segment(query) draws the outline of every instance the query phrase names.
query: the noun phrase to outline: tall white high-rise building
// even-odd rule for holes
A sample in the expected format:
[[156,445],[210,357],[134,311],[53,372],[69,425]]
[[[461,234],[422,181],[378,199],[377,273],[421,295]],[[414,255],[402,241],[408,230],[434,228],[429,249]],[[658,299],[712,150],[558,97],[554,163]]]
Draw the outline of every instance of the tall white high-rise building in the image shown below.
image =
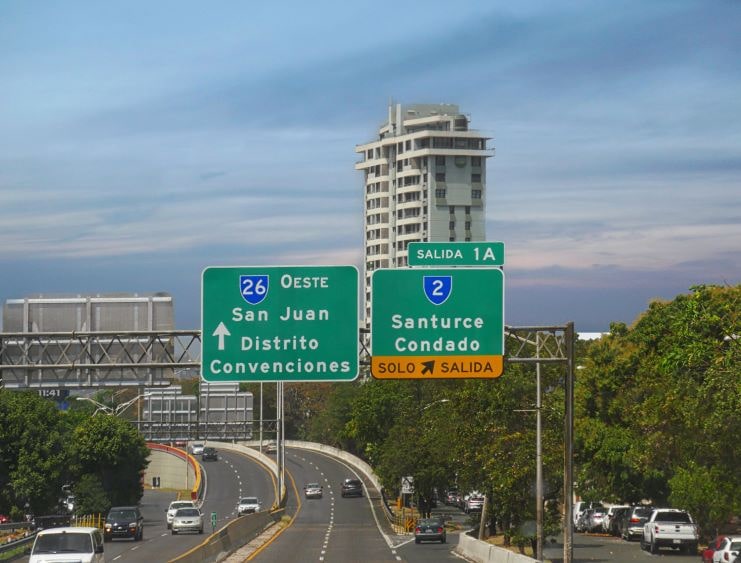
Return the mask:
[[354,167],[364,172],[365,203],[364,216],[365,260],[364,264],[365,318],[370,319],[371,274],[375,269],[407,266],[408,246],[411,241],[485,241],[486,159],[494,154],[485,146],[488,138],[469,128],[469,118],[460,112],[456,104],[427,104],[389,105],[387,121],[380,127],[377,140],[356,146],[356,151],[364,157]]

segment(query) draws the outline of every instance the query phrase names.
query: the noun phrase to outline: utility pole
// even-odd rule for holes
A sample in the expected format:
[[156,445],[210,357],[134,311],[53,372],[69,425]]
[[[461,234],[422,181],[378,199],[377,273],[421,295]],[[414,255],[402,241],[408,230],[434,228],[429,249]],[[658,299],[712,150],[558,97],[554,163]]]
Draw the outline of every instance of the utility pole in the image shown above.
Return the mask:
[[565,519],[564,526],[563,563],[572,563],[573,559],[573,456],[574,402],[574,375],[575,363],[574,354],[575,350],[574,341],[575,334],[573,321],[566,325],[565,335],[567,355],[567,371],[566,376],[564,446],[565,453],[564,468],[564,490],[563,494],[565,506],[564,515]]
[[[542,443],[542,423],[541,412],[542,408],[541,391],[541,364],[539,360],[536,363],[536,560],[543,561],[544,530],[543,497],[543,476]],[[536,359],[540,359],[541,336],[539,332],[536,333]]]

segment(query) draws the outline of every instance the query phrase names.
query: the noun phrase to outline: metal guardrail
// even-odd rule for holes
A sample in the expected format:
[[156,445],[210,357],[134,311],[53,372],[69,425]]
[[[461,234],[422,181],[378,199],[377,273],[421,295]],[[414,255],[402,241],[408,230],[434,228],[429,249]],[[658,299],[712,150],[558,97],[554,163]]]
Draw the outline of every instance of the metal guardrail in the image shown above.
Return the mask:
[[0,561],[5,562],[12,561],[25,555],[27,550],[29,550],[35,538],[36,534],[34,531],[33,533],[21,539],[20,539],[0,545]]

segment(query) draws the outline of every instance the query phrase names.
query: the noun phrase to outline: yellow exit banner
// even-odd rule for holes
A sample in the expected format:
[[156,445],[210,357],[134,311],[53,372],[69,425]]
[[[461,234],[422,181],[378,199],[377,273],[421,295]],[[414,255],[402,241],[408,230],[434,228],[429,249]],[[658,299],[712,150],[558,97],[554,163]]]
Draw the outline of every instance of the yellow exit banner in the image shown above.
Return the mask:
[[444,378],[448,379],[461,378],[497,378],[503,373],[503,355],[462,355],[460,356],[373,356],[371,360],[371,371],[374,378],[381,379],[425,379]]

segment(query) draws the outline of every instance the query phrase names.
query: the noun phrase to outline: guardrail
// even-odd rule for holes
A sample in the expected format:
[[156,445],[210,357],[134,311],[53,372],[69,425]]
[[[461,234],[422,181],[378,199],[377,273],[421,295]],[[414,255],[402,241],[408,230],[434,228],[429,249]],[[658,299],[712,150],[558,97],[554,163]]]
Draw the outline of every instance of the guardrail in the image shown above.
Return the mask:
[[27,550],[30,550],[32,544],[35,538],[35,531],[32,534],[20,539],[0,545],[0,561],[5,562],[13,561],[26,555]]

